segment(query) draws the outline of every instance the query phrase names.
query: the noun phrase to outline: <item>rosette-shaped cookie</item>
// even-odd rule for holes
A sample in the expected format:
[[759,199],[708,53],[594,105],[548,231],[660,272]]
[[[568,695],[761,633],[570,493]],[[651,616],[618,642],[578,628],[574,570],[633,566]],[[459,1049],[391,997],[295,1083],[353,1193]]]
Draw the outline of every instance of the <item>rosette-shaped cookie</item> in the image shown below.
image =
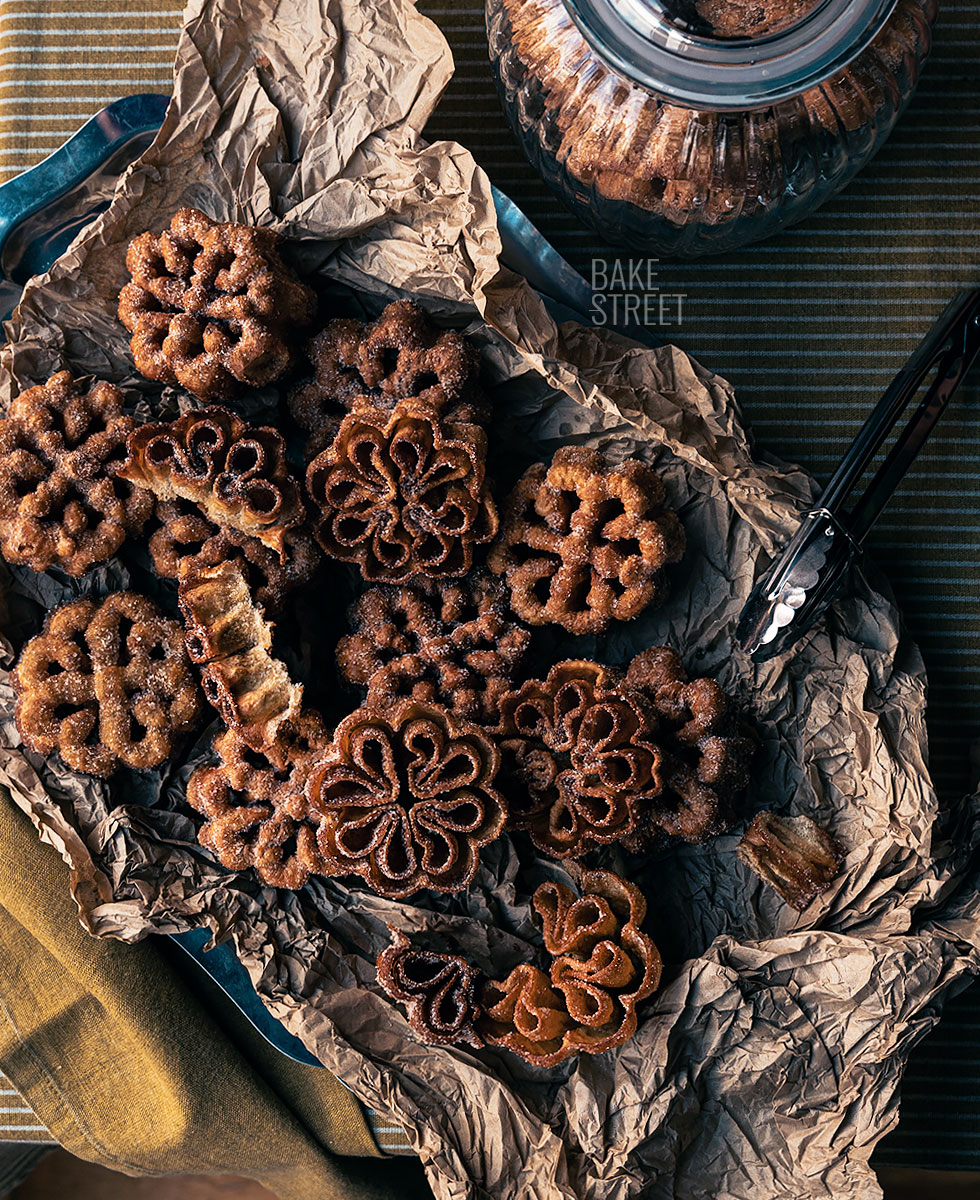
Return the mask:
[[643,695],[624,686],[613,670],[592,661],[568,661],[555,664],[545,680],[530,680],[500,700],[499,744],[502,757],[500,784],[510,803],[510,825],[527,830],[538,849],[557,858],[578,858],[599,845],[623,839],[635,829],[641,814],[662,792],[662,751],[656,739],[656,721]]
[[182,570],[190,571],[232,560],[242,565],[251,595],[268,613],[275,614],[281,610],[289,593],[312,578],[321,559],[320,551],[304,526],[291,527],[284,535],[285,560],[258,539],[228,527],[220,528],[206,518],[192,501],[176,500],[157,502],[155,514],[158,525],[149,538],[149,548],[155,570],[161,577],[178,579]]
[[429,1044],[447,1044],[468,1042],[479,1047],[482,1043],[474,1024],[481,1012],[477,999],[478,988],[482,979],[481,972],[460,956],[433,952],[412,946],[405,934],[392,930],[393,942],[382,952],[377,961],[378,981],[390,996],[407,1004],[410,1026]]
[[480,423],[486,416],[486,405],[477,382],[479,359],[477,352],[459,333],[437,329],[418,305],[406,300],[389,304],[371,325],[345,318],[332,321],[308,343],[307,352],[315,377],[292,393],[287,404],[295,420],[304,429],[315,435],[361,398],[378,407],[391,409],[398,400],[413,397],[448,420]]
[[566,1045],[567,1037],[574,1028],[574,1022],[567,1010],[564,998],[552,985],[547,973],[535,964],[518,964],[503,981],[487,980],[480,994],[482,1013],[478,1023],[478,1033],[487,1044],[500,1046],[510,1050],[534,1065],[553,1066],[579,1051]]
[[775,890],[789,904],[799,911],[804,911],[814,899],[828,889],[839,870],[844,857],[843,850],[834,838],[807,816],[781,817],[766,810],[757,814],[746,831],[736,850],[739,858],[749,866],[762,881]]
[[133,592],[117,592],[100,601],[80,600],[57,609],[48,616],[41,633],[28,642],[10,679],[16,694],[15,721],[25,745],[45,756],[57,751],[72,770],[108,777],[119,765],[138,769],[158,767],[171,753],[177,737],[191,728],[200,713],[200,693],[185,652],[180,624],[164,617],[150,600]]
[[679,655],[668,647],[653,647],[637,656],[629,666],[626,676],[627,685],[645,694],[657,715],[659,731],[656,737],[666,752],[662,775],[665,790],[656,802],[645,807],[636,831],[625,841],[629,849],[640,850],[660,831],[695,843],[725,828],[729,821],[729,800],[748,783],[748,769],[754,747],[752,741],[741,732],[729,698],[717,682],[708,678],[689,680]]
[[120,292],[118,317],[132,335],[131,348],[136,366],[146,378],[181,386],[202,400],[227,399],[244,385],[261,386],[277,380],[291,363],[293,341],[311,324],[315,309],[315,294],[280,260],[277,235],[270,229],[215,222],[196,209],[184,208],[175,213],[169,228],[158,235],[148,232],[137,237],[127,249],[126,264],[132,278]]
[[271,654],[272,628],[252,599],[245,571],[239,561],[233,559],[211,566],[187,563],[178,585],[179,604],[184,617],[187,653],[201,669],[204,694],[228,726],[236,730],[243,741],[255,751],[268,752],[275,744],[281,725],[298,717],[303,687],[292,682],[286,666]]
[[310,775],[307,787],[310,811],[320,818],[319,846],[331,874],[361,876],[378,894],[402,899],[424,888],[453,893],[466,889],[478,866],[480,849],[503,831],[507,812],[494,784],[500,756],[481,728],[457,718],[437,705],[405,700],[383,709],[366,706],[347,716],[336,729],[332,743]]
[[0,551],[7,561],[44,571],[56,565],[75,577],[115,554],[129,534],[139,532],[152,510],[152,497],[116,476],[116,469],[125,456],[126,439],[135,427],[134,419],[123,415],[123,394],[111,384],[96,381],[84,392],[67,371],[61,371],[42,384],[27,390],[15,398],[5,419],[0,420]]
[[631,1038],[637,1027],[636,1006],[657,988],[663,964],[654,942],[639,929],[646,914],[646,901],[638,888],[609,870],[584,871],[578,879],[579,897],[561,883],[546,882],[534,892],[533,905],[542,919],[545,948],[552,957],[550,976],[553,987],[564,996],[565,1006],[574,1024],[564,1037],[565,1052],[601,1053]]
[[685,546],[684,530],[677,516],[665,507],[666,493],[663,483],[651,469],[635,458],[610,469],[597,451],[579,447],[562,447],[549,465],[535,464],[522,477],[504,506],[500,535],[489,553],[488,566],[507,580],[515,613],[533,626],[556,622],[573,634],[602,633],[613,619],[628,620],[665,598],[668,585],[666,567],[681,560]]
[[282,562],[286,560],[286,533],[304,520],[305,512],[298,484],[287,467],[284,440],[275,428],[251,426],[223,407],[186,412],[175,421],[141,426],[128,437],[126,460],[118,470],[119,477],[152,492],[161,502],[178,498],[193,501],[212,522],[252,536],[279,553]]
[[500,697],[513,686],[514,677],[522,662],[530,640],[530,632],[512,617],[507,607],[504,588],[497,579],[480,570],[464,581],[441,583],[422,581],[400,587],[380,585],[365,592],[352,607],[350,615],[355,632],[339,640],[336,657],[343,678],[367,688],[368,703],[382,707],[403,696],[441,703],[458,716],[486,725],[497,724]]
[[231,728],[217,735],[212,746],[220,762],[196,768],[188,783],[187,802],[209,819],[198,832],[200,844],[213,851],[224,866],[234,870],[255,869],[263,881],[271,886],[293,889],[303,887],[311,873],[322,873],[323,863],[317,846],[315,822],[310,820],[304,790],[308,771],[330,738],[317,712],[305,711],[282,728],[277,742],[264,753],[256,752]]
[[333,444],[314,458],[307,469],[307,490],[321,517],[315,531],[318,542],[328,555],[357,564],[368,582],[404,583],[415,577],[453,578],[465,575],[472,566],[474,547],[493,539],[499,523],[485,475],[486,436],[473,424],[446,422],[407,400],[390,411],[369,406],[357,407],[344,418]]

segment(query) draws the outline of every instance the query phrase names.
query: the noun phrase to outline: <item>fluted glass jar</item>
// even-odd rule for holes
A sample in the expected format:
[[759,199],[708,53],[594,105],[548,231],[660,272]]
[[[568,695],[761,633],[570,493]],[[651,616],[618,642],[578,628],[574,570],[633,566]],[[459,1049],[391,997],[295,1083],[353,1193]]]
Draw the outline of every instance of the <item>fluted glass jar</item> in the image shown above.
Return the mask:
[[577,215],[609,241],[667,256],[699,257],[758,241],[801,219],[843,187],[883,144],[910,98],[930,48],[937,0],[486,0],[490,54],[507,116],[530,161]]

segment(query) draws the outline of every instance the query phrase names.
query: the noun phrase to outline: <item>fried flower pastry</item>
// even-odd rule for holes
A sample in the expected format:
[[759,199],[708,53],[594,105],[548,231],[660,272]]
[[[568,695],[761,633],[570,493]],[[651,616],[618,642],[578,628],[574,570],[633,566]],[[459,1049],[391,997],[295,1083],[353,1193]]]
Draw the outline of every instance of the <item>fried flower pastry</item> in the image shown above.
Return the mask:
[[664,791],[657,803],[646,806],[636,832],[625,840],[628,849],[641,850],[660,831],[696,843],[724,829],[730,821],[729,801],[748,782],[748,770],[754,748],[752,741],[741,733],[728,696],[716,681],[706,678],[689,680],[679,655],[668,647],[653,647],[637,656],[627,669],[626,684],[646,695],[656,712],[659,726],[658,739],[665,750],[663,773]]
[[128,437],[126,460],[118,470],[119,477],[153,493],[161,502],[180,498],[196,503],[206,517],[216,525],[232,528],[257,539],[279,553],[281,561],[286,561],[286,534],[304,520],[305,512],[298,484],[287,468],[283,437],[273,428],[251,426],[223,407],[187,412],[173,422],[142,425]]
[[336,729],[332,743],[310,775],[307,787],[310,811],[320,819],[319,847],[332,875],[360,875],[376,893],[393,898],[407,897],[424,888],[450,893],[465,890],[477,870],[480,849],[503,831],[507,812],[494,784],[500,756],[484,732],[436,705],[406,700],[382,709],[365,706],[346,717]]
[[414,397],[431,410],[449,420],[479,424],[486,416],[486,405],[477,382],[479,359],[476,350],[457,332],[438,330],[418,305],[406,300],[388,304],[376,321],[367,325],[357,320],[341,319],[332,321],[308,343],[307,354],[314,371],[313,379],[293,392],[288,401],[290,412],[301,427],[314,435],[357,402],[365,402],[380,408],[391,408],[398,400]]
[[578,879],[579,897],[561,883],[545,882],[534,892],[533,905],[542,919],[545,948],[552,957],[550,976],[553,987],[564,996],[565,1006],[575,1026],[565,1035],[564,1045],[567,1052],[601,1053],[632,1038],[637,1026],[636,1005],[657,989],[663,964],[655,943],[639,929],[646,914],[646,901],[638,888],[609,870],[584,871]]
[[116,469],[125,456],[126,438],[135,427],[134,419],[123,415],[123,394],[111,384],[96,381],[84,392],[68,371],[61,371],[42,384],[24,391],[13,402],[6,418],[0,421],[0,552],[7,561],[43,572],[56,565],[72,576],[80,576],[91,567],[114,556],[129,534],[139,533],[152,510],[152,497],[116,476]]
[[197,210],[185,207],[175,214],[168,229],[157,235],[147,231],[130,243],[125,262],[132,278],[120,292],[118,317],[132,335],[131,348],[137,368],[149,379],[180,385],[204,402],[229,398],[243,385],[260,386],[276,381],[291,363],[293,342],[311,324],[315,309],[315,295],[279,258],[277,235],[270,229],[215,222]]
[[481,972],[460,956],[433,952],[412,946],[406,934],[393,930],[393,942],[380,955],[377,961],[378,982],[390,996],[407,1004],[410,1026],[426,1043],[449,1044],[468,1042],[478,1047],[484,1044],[474,1028],[481,1011],[476,997],[482,979]]
[[656,739],[656,721],[643,695],[622,685],[614,671],[591,661],[568,661],[555,664],[545,680],[531,680],[501,699],[498,733],[502,760],[500,783],[509,800],[511,827],[527,830],[538,849],[556,858],[579,858],[597,846],[626,838],[635,829],[641,813],[663,793],[663,753]]
[[42,632],[28,642],[10,679],[16,694],[15,721],[25,745],[44,756],[58,751],[71,770],[108,777],[119,765],[137,769],[158,767],[171,753],[177,738],[192,727],[200,714],[200,693],[187,658],[180,624],[163,616],[151,601],[133,592],[115,592],[101,601],[79,600],[57,609],[47,617]]
[[574,1026],[574,1021],[567,1011],[564,998],[552,985],[547,973],[533,963],[518,964],[503,981],[487,980],[480,994],[480,1003],[483,1011],[478,1023],[478,1031],[486,1044],[500,1046],[510,1050],[534,1065],[552,1067],[577,1052],[565,1043]]
[[312,578],[321,559],[320,551],[304,526],[291,527],[284,535],[285,562],[281,561],[279,554],[257,539],[230,527],[220,528],[207,519],[190,500],[157,501],[155,516],[160,525],[149,537],[149,548],[155,570],[160,577],[178,579],[182,569],[192,571],[202,566],[214,566],[229,560],[236,560],[243,568],[251,595],[271,615],[281,610],[289,593]]
[[403,401],[392,410],[359,406],[346,416],[332,445],[314,458],[307,470],[307,491],[320,516],[314,535],[327,555],[358,564],[365,581],[400,584],[417,577],[454,578],[465,575],[472,567],[474,548],[494,538],[499,522],[485,476],[486,436],[476,425],[441,421],[413,401]]
[[506,603],[504,587],[492,576],[480,570],[464,581],[439,584],[423,580],[401,587],[379,585],[366,591],[351,608],[350,619],[355,632],[340,639],[336,652],[341,675],[349,682],[367,687],[368,703],[382,708],[401,696],[443,704],[456,715],[483,725],[497,724],[500,697],[511,688],[530,641],[530,632],[512,617]]
[[200,666],[204,694],[223,719],[254,751],[267,752],[275,745],[281,725],[298,717],[303,688],[291,680],[286,666],[271,654],[272,629],[251,597],[246,574],[240,562],[233,559],[211,566],[188,563],[178,584],[179,604],[184,617],[187,653]]
[[304,790],[308,770],[330,738],[317,712],[305,711],[284,726],[276,743],[264,753],[256,752],[233,730],[228,728],[214,738],[213,748],[219,760],[216,765],[200,765],[192,774],[187,787],[187,803],[208,818],[197,834],[202,845],[215,853],[221,863],[233,871],[254,868],[266,885],[291,889],[303,887],[311,873],[322,873],[323,865],[317,845],[315,822],[310,820]]
[[681,560],[685,546],[684,530],[677,516],[665,507],[666,491],[658,475],[635,458],[609,469],[599,452],[579,447],[562,447],[549,465],[535,464],[524,474],[505,504],[500,535],[490,552],[488,566],[507,580],[515,613],[533,626],[556,622],[573,634],[596,634],[606,629],[612,620],[628,620],[667,597],[667,566]]
[[804,911],[816,897],[826,891],[837,874],[844,859],[844,852],[835,839],[807,816],[782,817],[764,810],[756,815],[736,849],[739,858],[749,866],[761,880],[776,891],[786,902],[799,911]]

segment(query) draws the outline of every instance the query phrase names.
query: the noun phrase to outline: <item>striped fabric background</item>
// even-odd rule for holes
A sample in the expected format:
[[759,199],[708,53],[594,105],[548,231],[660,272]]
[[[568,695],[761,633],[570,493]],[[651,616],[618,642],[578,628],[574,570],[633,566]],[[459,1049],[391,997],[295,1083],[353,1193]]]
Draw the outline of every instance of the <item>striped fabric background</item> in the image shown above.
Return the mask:
[[46,1126],[42,1124],[8,1078],[0,1071],[0,1141],[9,1142],[44,1144],[51,1144],[55,1141]]
[[[664,333],[734,383],[759,446],[827,478],[849,444],[867,411],[956,288],[980,283],[980,4],[974,0],[943,0],[934,53],[912,107],[880,155],[848,189],[803,225],[758,248],[703,263],[659,263],[657,284],[664,293],[683,293],[683,324]],[[929,727],[934,777],[946,799],[976,785],[980,760],[969,748],[980,736],[980,375],[958,397],[871,538],[871,554],[889,577],[929,669]],[[0,0],[0,179],[11,176],[50,152],[108,99],[143,90],[168,91],[180,6],[170,1]],[[502,117],[487,62],[482,6],[472,0],[420,0],[420,8],[445,29],[458,69],[428,133],[461,141],[572,263],[589,278],[593,261],[617,254],[566,214],[522,159]],[[951,1001],[942,1024],[916,1052],[904,1084],[902,1125],[878,1151],[882,1162],[980,1170],[980,986]],[[377,1130],[382,1145],[396,1146],[401,1136],[385,1124]]]

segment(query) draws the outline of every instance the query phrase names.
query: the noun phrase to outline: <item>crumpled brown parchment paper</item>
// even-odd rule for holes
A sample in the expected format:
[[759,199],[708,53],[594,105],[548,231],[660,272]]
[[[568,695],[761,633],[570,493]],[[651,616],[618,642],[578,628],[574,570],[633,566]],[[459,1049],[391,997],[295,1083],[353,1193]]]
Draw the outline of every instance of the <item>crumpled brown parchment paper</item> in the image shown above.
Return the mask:
[[[617,1051],[542,1071],[501,1052],[424,1046],[375,983],[374,961],[391,924],[440,947],[461,949],[498,976],[541,945],[528,900],[539,879],[563,872],[507,838],[492,846],[468,895],[392,902],[335,881],[315,881],[299,894],[279,893],[220,867],[198,847],[182,788],[207,735],[162,774],[93,782],[23,752],[13,723],[10,685],[0,679],[0,780],[69,863],[82,920],[93,934],[128,939],[204,925],[234,943],[266,1005],[363,1099],[405,1126],[439,1199],[548,1200],[855,1198],[881,1195],[867,1158],[897,1117],[896,1088],[911,1045],[936,1019],[942,996],[980,967],[980,903],[968,863],[976,841],[976,799],[941,815],[924,760],[924,668],[889,599],[863,577],[796,657],[756,668],[732,652],[732,626],[758,570],[814,493],[811,479],[752,453],[730,387],[672,347],[657,352],[582,326],[556,327],[533,291],[498,265],[500,245],[487,179],[460,145],[424,143],[419,134],[452,70],[441,34],[405,0],[192,0],[178,54],[175,95],[159,138],[121,180],[113,200],[46,276],[32,280],[9,327],[1,380],[7,396],[66,365],[128,386],[141,413],[173,413],[176,397],[134,376],[125,332],[114,317],[126,242],[143,229],[162,229],[177,206],[195,203],[217,218],[271,224],[291,240],[290,254],[328,290],[351,289],[368,312],[406,291],[480,339],[496,406],[494,466],[505,487],[525,465],[569,441],[600,447],[613,459],[636,454],[662,470],[687,526],[690,550],[669,604],[599,640],[555,641],[555,651],[623,660],[643,646],[670,640],[694,670],[715,673],[740,698],[762,741],[741,823],[761,807],[812,814],[848,848],[844,870],[830,891],[797,915],[735,859],[738,830],[702,848],[678,847],[627,866],[649,897],[649,927],[669,963],[664,987],[644,1008],[637,1037]],[[13,571],[8,636],[19,646],[44,608],[73,594],[126,584],[128,569],[114,563],[81,582]]]

